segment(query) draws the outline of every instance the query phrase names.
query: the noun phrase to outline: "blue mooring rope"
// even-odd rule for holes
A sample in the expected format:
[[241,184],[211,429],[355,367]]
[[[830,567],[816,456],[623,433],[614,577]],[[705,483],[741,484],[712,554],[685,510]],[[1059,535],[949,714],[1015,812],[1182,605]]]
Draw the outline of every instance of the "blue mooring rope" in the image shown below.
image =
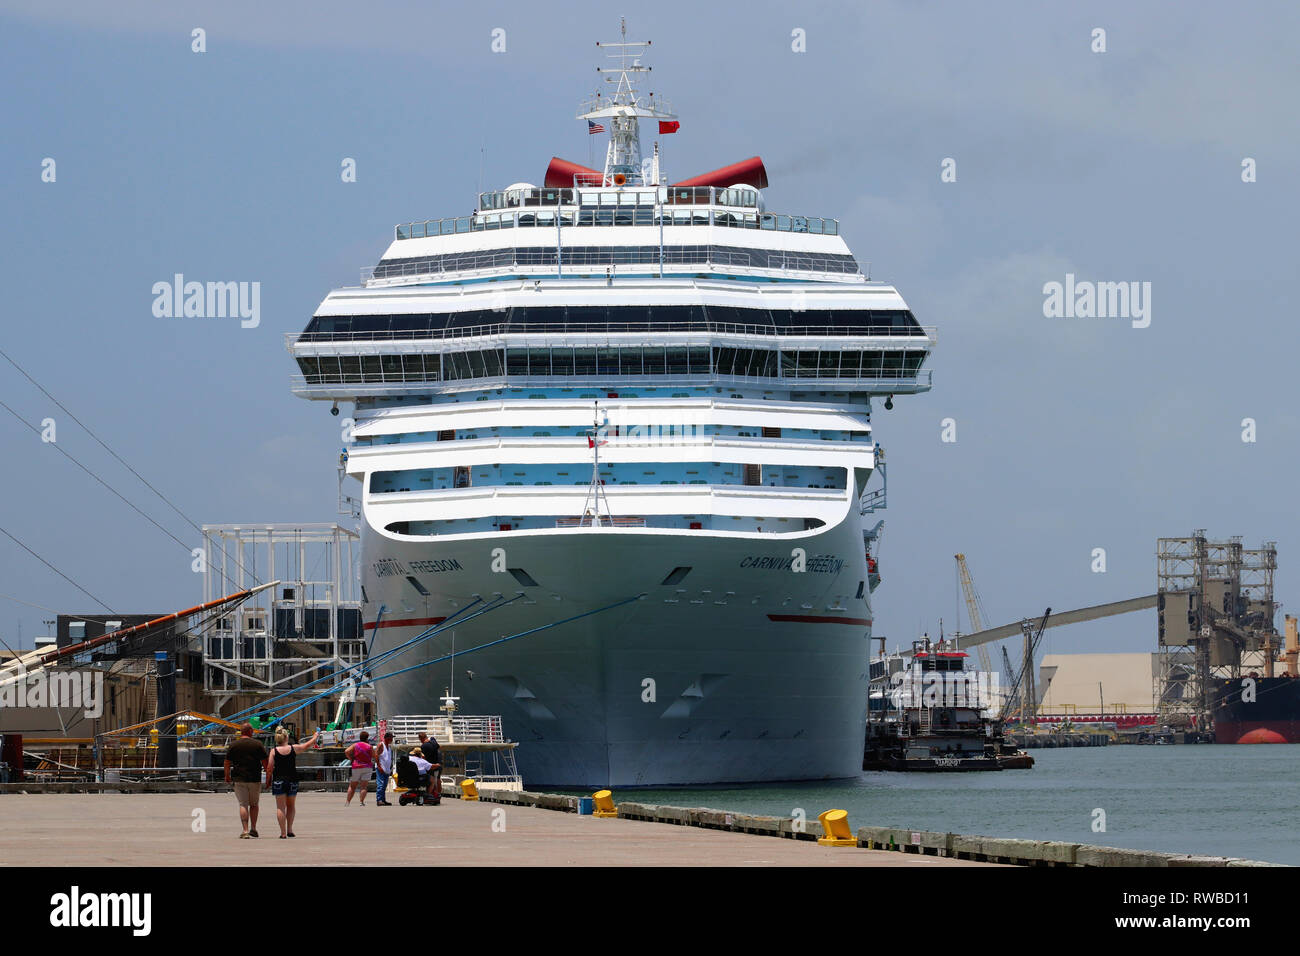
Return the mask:
[[[415,637],[373,658],[368,657],[362,661],[344,668],[341,672],[323,675],[295,689],[268,699],[236,713],[225,719],[234,722],[247,717],[285,698],[294,696],[305,689],[327,680],[336,680],[340,674],[345,675],[352,671],[375,665],[402,653],[417,643],[430,638],[455,624],[464,622],[454,620],[460,615],[482,602],[482,597],[477,599]],[[521,593],[514,598],[491,602],[482,609],[464,620],[468,620],[512,603],[522,597]],[[209,723],[182,736],[187,737],[202,733],[218,725]],[[331,692],[341,691],[341,687],[332,688]]]
[[[394,671],[388,674],[372,677],[370,682],[375,683],[414,670],[449,660],[453,658],[501,644],[630,603],[639,599],[642,595],[638,595],[558,621],[539,626],[526,631],[511,635],[462,651],[457,652]],[[304,702],[279,717],[280,721],[319,700],[338,692],[338,688],[331,689]]]

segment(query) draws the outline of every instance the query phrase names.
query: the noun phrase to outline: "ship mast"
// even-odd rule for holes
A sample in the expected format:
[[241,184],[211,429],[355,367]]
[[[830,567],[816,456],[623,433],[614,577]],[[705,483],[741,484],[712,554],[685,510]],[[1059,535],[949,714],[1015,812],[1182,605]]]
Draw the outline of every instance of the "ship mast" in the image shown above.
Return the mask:
[[621,40],[617,42],[597,42],[597,46],[615,51],[608,54],[608,58],[620,60],[618,67],[596,67],[607,83],[615,84],[614,92],[606,97],[599,93],[581,107],[577,118],[608,123],[610,137],[601,186],[658,185],[657,161],[650,172],[644,172],[639,133],[640,119],[673,120],[677,117],[661,97],[657,102],[652,92],[645,98],[639,92],[636,85],[638,75],[651,73],[651,67],[642,65],[640,52],[651,46],[651,41],[626,41],[626,22],[624,17],[621,21]]
[[593,527],[599,527],[603,524],[612,525],[612,515],[599,472],[599,447],[607,442],[602,436],[604,416],[596,401],[593,416],[593,429],[588,433],[590,446],[593,451],[593,466],[592,477],[579,521],[579,527],[586,526],[589,518]]

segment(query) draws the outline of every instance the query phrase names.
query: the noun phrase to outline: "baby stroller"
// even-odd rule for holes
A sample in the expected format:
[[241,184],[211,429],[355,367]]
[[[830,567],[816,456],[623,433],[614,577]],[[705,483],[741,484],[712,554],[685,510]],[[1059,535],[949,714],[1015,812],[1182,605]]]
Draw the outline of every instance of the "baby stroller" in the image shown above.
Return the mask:
[[[440,805],[440,795],[428,792],[430,777],[419,773],[415,764],[407,754],[402,754],[397,760],[397,786],[404,791],[399,796],[399,805],[403,806],[413,803],[417,805]],[[430,773],[440,772],[436,765]]]

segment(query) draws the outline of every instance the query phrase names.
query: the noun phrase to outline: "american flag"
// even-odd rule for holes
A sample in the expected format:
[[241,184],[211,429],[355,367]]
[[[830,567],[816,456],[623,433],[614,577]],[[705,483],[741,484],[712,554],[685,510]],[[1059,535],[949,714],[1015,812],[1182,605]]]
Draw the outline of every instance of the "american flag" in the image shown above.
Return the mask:
[[606,131],[604,125],[588,120],[588,128],[589,135],[593,135],[597,133],[602,133]]

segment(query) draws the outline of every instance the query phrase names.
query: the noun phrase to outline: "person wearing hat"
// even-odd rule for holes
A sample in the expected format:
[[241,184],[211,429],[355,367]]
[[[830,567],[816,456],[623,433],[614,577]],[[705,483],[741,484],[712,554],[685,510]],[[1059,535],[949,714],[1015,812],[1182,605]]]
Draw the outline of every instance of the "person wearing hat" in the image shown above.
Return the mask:
[[430,772],[433,766],[424,756],[422,748],[416,747],[409,754],[410,758],[417,768],[418,773],[422,776],[427,776]]
[[410,760],[414,764],[421,779],[426,780],[426,793],[433,795],[436,776],[435,765],[430,763],[425,757],[422,748],[416,747],[408,755]]

